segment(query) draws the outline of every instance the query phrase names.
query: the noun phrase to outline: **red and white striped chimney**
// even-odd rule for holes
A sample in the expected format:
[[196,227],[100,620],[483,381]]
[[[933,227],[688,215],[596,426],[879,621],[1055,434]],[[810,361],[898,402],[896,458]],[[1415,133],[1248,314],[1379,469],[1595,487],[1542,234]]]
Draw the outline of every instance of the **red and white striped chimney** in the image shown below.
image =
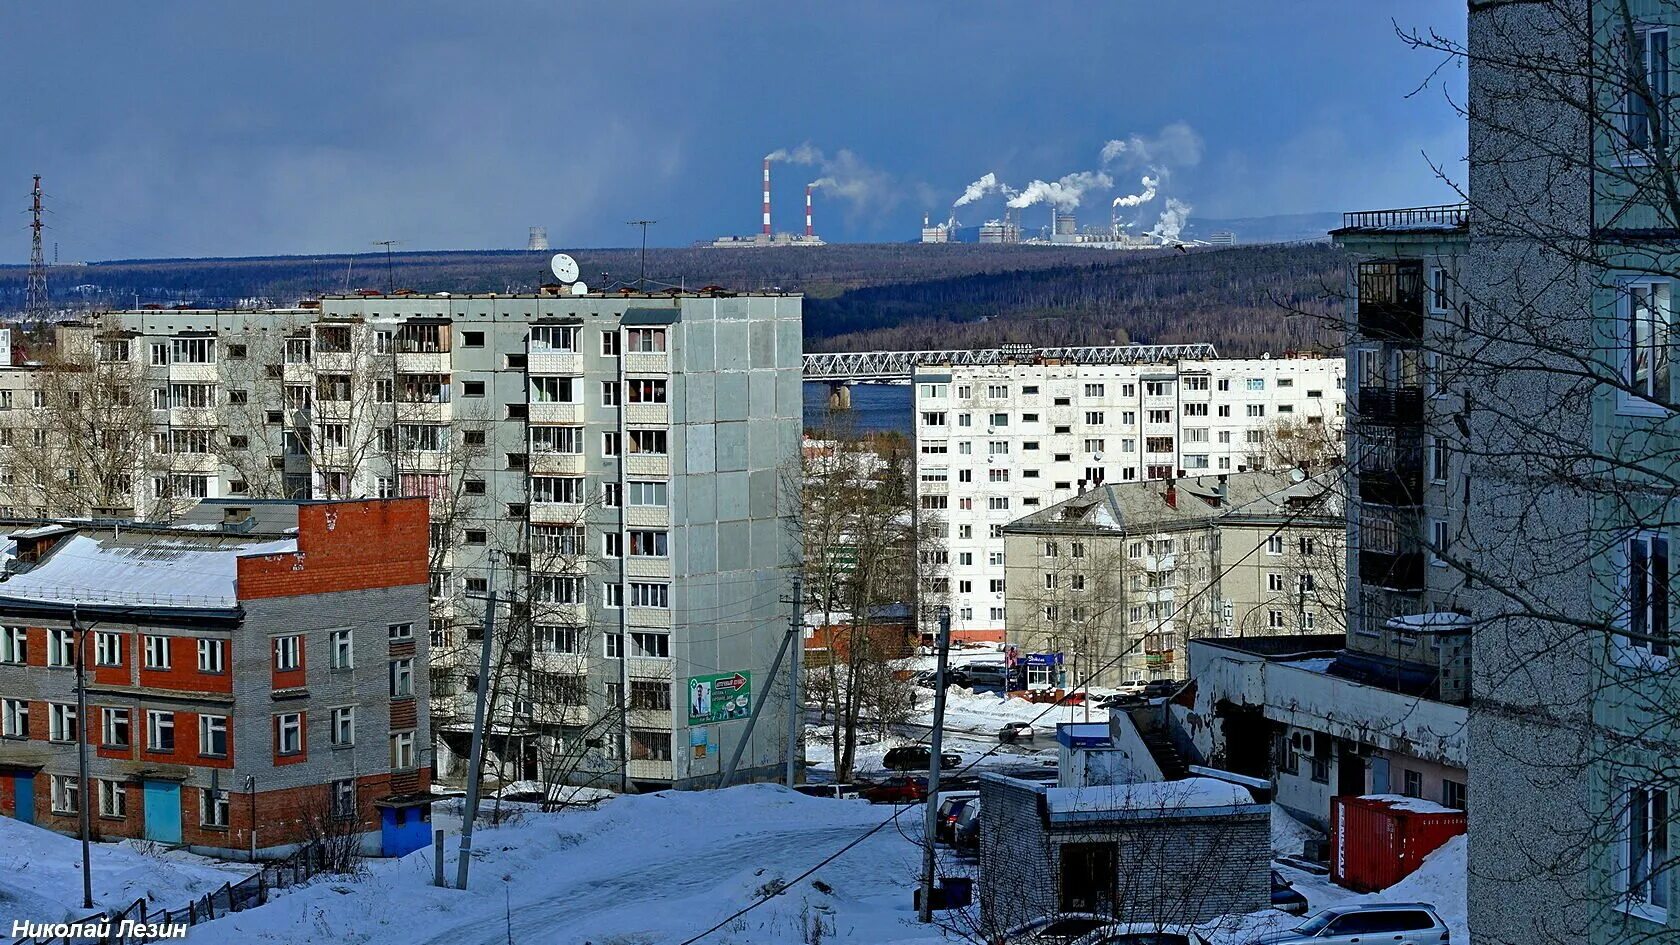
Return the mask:
[[812,185],[808,184],[805,190],[805,235],[808,239],[814,236],[812,217]]
[[766,158],[763,163],[763,191],[762,214],[762,235],[767,238],[772,235],[771,222],[770,160]]

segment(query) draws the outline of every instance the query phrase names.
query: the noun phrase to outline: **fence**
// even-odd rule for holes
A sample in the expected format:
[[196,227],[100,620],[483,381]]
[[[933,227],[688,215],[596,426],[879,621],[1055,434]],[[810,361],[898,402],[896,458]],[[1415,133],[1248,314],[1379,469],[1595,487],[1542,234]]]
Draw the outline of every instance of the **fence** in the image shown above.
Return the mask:
[[156,940],[124,922],[153,927],[181,924],[192,926],[267,903],[269,891],[304,882],[322,870],[319,853],[313,846],[306,846],[285,860],[267,864],[255,873],[236,883],[229,883],[174,910],[151,910],[144,899],[137,900],[120,911],[100,913],[66,923],[72,926],[97,927],[105,931],[98,935],[62,936],[16,940],[15,945],[132,945]]

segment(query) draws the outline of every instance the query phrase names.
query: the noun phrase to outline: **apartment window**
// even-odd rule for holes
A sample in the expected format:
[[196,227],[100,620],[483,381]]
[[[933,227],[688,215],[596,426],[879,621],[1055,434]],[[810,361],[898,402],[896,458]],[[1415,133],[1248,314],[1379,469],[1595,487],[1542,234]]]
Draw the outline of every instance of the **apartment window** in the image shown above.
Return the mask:
[[347,747],[354,745],[355,723],[355,706],[344,706],[331,709],[330,739],[331,744],[337,747]]
[[1271,572],[1267,573],[1268,592],[1279,593],[1284,591],[1286,586],[1285,576],[1282,573]]
[[228,720],[226,716],[200,715],[199,720],[199,755],[210,757],[226,757],[228,753]]
[[390,767],[397,770],[413,768],[415,764],[414,745],[414,732],[398,732],[390,736]]
[[29,705],[27,700],[7,698],[0,700],[0,736],[15,738],[29,738]]
[[938,441],[925,441],[921,443],[920,452],[925,455],[943,455],[948,454],[948,447],[946,441],[940,440]]
[[350,628],[333,629],[329,634],[330,666],[332,670],[339,671],[352,669],[354,665],[353,640],[353,632]]
[[1635,28],[1629,40],[1627,86],[1624,97],[1624,109],[1626,144],[1629,149],[1644,150],[1661,140],[1665,143],[1670,68],[1667,28]]
[[333,780],[330,785],[330,816],[335,819],[344,820],[355,819],[357,812],[356,783],[354,778]]
[[584,628],[572,626],[538,625],[534,627],[534,646],[538,651],[575,654],[583,652]]
[[994,496],[988,498],[988,508],[991,510],[1008,510],[1010,506],[1010,499],[1007,497],[1000,497]]
[[1665,533],[1641,530],[1630,535],[1625,539],[1622,581],[1626,633],[1625,649],[1645,656],[1667,658],[1670,654],[1668,589],[1671,576],[1669,565],[1669,544]]
[[125,749],[130,748],[131,729],[130,710],[125,708],[104,708],[101,714],[101,744],[105,747]]
[[55,813],[70,814],[80,813],[80,783],[77,777],[66,775],[51,775],[49,779],[52,809]]
[[988,583],[989,591],[993,593],[1003,593],[1005,590],[1005,579],[991,579]]
[[1445,806],[1461,810],[1467,809],[1467,786],[1465,782],[1442,778],[1441,803]]
[[1009,415],[1006,413],[991,413],[988,417],[988,425],[991,427],[1005,427],[1009,425]]
[[988,565],[995,567],[1002,567],[1004,564],[1004,552],[992,552],[988,554]]
[[661,583],[648,583],[632,582],[630,586],[630,605],[636,607],[644,607],[669,609],[669,585]]
[[1670,283],[1665,280],[1639,280],[1627,283],[1621,303],[1621,333],[1623,349],[1623,379],[1629,389],[1622,396],[1624,407],[1631,401],[1648,409],[1665,404],[1670,396],[1669,365]]
[[670,634],[662,632],[644,632],[631,632],[631,656],[647,658],[670,658]]
[[227,641],[216,639],[198,639],[197,644],[197,652],[198,672],[205,674],[223,674],[226,670],[226,649]]
[[1620,838],[1616,887],[1623,898],[1623,908],[1659,920],[1666,915],[1669,898],[1670,873],[1669,840],[1671,813],[1671,790],[1664,786],[1624,784],[1620,788],[1617,802]]
[[106,818],[121,819],[126,817],[126,788],[123,782],[101,779],[96,781],[98,791],[99,815]]
[[273,671],[278,672],[294,671],[300,668],[300,637],[296,635],[292,635],[273,638]]
[[665,507],[668,503],[668,486],[667,482],[651,481],[630,481],[629,486],[629,505],[635,507]]
[[1280,535],[1272,535],[1267,537],[1266,553],[1272,555],[1282,555],[1284,552],[1284,538]]
[[1251,418],[1261,418],[1265,416],[1265,405],[1259,404],[1250,404],[1246,406],[1246,415]]
[[1174,451],[1174,438],[1169,436],[1151,436],[1145,438],[1145,451],[1151,453],[1170,453]]
[[227,829],[230,821],[228,791],[204,788],[199,790],[200,800],[200,819],[203,827],[218,829]]
[[627,450],[629,454],[667,455],[668,446],[668,432],[664,430],[633,429],[629,431]]
[[413,696],[413,658],[408,658],[389,661],[389,681],[390,697],[395,698],[407,698]]
[[573,383],[570,377],[538,376],[530,378],[530,402],[535,403],[573,403]]
[[1104,396],[1104,385],[1099,383],[1088,383],[1083,386],[1084,397],[1099,398]]
[[303,752],[302,712],[280,713],[274,717],[274,750],[277,755],[294,755]]
[[390,623],[387,628],[388,640],[394,642],[403,642],[412,641],[414,637],[414,631],[412,622]]
[[168,637],[159,635],[146,635],[144,639],[144,668],[148,670],[167,670],[171,668],[171,661]]
[[1283,629],[1286,625],[1286,616],[1284,611],[1277,609],[1268,610],[1268,628],[1273,629]]
[[631,556],[654,557],[668,557],[668,532],[658,530],[633,530],[629,532],[630,544],[630,552]]
[[1316,593],[1316,583],[1315,576],[1311,573],[1301,573],[1298,577],[1298,589],[1301,596],[1305,597]]
[[1085,424],[1095,426],[1104,424],[1104,411],[1087,411],[1085,414]]
[[530,428],[530,449],[531,453],[580,454],[584,453],[584,428],[576,426],[549,427],[545,426],[535,426]]
[[663,353],[667,350],[666,341],[666,328],[630,328],[625,330],[627,350],[634,353]]
[[1422,798],[1422,776],[1420,772],[1406,768],[1403,772],[1403,787],[1402,792],[1405,796],[1418,798]]
[[1147,422],[1153,424],[1170,424],[1172,421],[1172,414],[1171,410],[1165,409],[1151,409],[1147,411]]
[[671,760],[671,733],[667,731],[631,730],[631,760],[666,761]]
[[146,714],[147,728],[146,750],[152,752],[173,752],[175,745],[175,720],[173,712],[148,710]]
[[0,662],[22,664],[27,662],[27,632],[24,627],[0,627]]
[[47,647],[46,660],[48,666],[67,667],[74,664],[75,652],[72,630],[60,629],[48,629],[47,636]]
[[584,480],[580,477],[556,477],[534,476],[530,479],[531,501],[536,503],[559,504],[575,504],[584,502]]

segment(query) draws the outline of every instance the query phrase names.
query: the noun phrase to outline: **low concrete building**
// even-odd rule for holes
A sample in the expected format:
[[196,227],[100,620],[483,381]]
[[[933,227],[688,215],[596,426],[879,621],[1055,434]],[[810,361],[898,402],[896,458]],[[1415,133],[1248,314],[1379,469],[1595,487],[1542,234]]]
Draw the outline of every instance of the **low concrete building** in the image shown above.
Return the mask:
[[1068,913],[1111,915],[1118,921],[1170,925],[1193,923],[1263,909],[1270,904],[1270,812],[1245,787],[1211,778],[1061,788],[989,772],[981,777],[980,877],[983,932],[995,935],[1027,921]]

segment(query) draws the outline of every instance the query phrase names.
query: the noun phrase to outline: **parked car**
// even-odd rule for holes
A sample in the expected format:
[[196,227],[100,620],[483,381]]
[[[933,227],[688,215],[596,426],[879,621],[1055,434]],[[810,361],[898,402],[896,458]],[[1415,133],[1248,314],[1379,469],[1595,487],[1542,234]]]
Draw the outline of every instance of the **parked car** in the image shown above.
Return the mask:
[[1005,742],[1013,742],[1021,740],[1033,741],[1036,733],[1031,723],[1026,721],[1013,721],[1004,724],[998,731],[999,740]]
[[956,791],[942,791],[936,813],[936,839],[949,843],[953,842],[956,825],[962,809],[969,803],[977,801],[979,791],[971,790],[960,790]]
[[1266,935],[1253,939],[1251,945],[1351,945],[1358,942],[1404,945],[1445,945],[1450,942],[1450,931],[1431,904],[1416,902],[1335,905],[1317,912],[1295,929]]
[[1099,928],[1075,940],[1071,945],[1205,945],[1205,940],[1190,926],[1153,923],[1116,923]]
[[1088,913],[1068,912],[1045,917],[1027,922],[1010,929],[1003,934],[1003,941],[1008,945],[1071,945],[1089,934],[1113,923],[1115,917]]
[[[883,766],[888,769],[900,771],[919,770],[928,770],[931,765],[931,749],[924,745],[906,745],[889,749],[883,759]],[[954,769],[961,765],[960,755],[953,753],[941,753],[941,768]]]
[[917,803],[927,798],[927,781],[922,778],[898,777],[880,782],[864,790],[861,796],[872,803],[883,803],[902,804]]
[[959,850],[977,850],[979,845],[979,815],[982,801],[977,797],[964,805],[958,813],[957,820],[953,827],[952,845]]
[[1179,680],[1152,680],[1146,684],[1142,694],[1147,698],[1158,698],[1169,697],[1173,695],[1184,686],[1184,682]]
[[967,664],[963,669],[967,688],[978,690],[985,689],[1008,689],[1010,680],[1009,670],[1002,664],[976,662]]
[[1130,695],[1141,695],[1147,687],[1149,680],[1138,678],[1121,682],[1116,688],[1118,694],[1123,696]]
[[1304,895],[1294,889],[1291,883],[1276,870],[1271,870],[1271,897],[1272,907],[1291,915],[1305,915],[1309,908],[1308,900]]

